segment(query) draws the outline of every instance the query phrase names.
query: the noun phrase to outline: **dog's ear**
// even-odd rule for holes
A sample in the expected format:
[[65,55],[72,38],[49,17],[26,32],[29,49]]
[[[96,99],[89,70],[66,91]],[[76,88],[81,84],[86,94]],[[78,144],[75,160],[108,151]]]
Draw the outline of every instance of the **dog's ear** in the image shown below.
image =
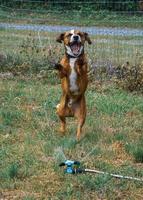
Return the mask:
[[62,33],[57,37],[56,41],[60,43],[62,43],[62,42],[64,39],[64,34],[66,33]]
[[89,43],[87,44],[92,44],[91,40],[88,34],[89,33],[84,32],[85,38],[85,40]]

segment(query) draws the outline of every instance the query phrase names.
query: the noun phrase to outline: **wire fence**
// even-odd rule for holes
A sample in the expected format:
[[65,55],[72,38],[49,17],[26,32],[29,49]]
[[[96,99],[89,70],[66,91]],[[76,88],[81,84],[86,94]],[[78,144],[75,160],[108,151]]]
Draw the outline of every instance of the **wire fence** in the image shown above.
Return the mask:
[[[62,48],[59,44],[56,44],[55,39],[59,32],[62,32],[73,29],[78,29],[89,33],[93,44],[90,46],[86,45],[86,50],[89,58],[90,64],[93,68],[102,67],[111,68],[115,66],[121,65],[126,62],[129,62],[135,64],[143,59],[143,6],[143,1],[86,1],[37,1],[16,0],[12,1],[1,1],[0,8],[0,51],[1,55],[7,55],[5,56],[0,56],[9,58],[9,65],[20,65],[20,63],[26,63],[33,62],[33,66],[39,66],[40,69],[49,64],[47,60],[55,59],[55,54],[58,61],[64,51],[59,50]],[[3,63],[0,57],[3,68],[8,65]]]

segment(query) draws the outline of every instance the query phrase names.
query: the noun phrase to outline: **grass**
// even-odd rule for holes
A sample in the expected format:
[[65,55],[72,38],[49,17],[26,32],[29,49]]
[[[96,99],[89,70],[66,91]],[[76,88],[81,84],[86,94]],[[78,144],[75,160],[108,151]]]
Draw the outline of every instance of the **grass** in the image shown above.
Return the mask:
[[84,137],[78,144],[75,140],[75,133],[76,125],[73,119],[68,119],[68,134],[62,138],[56,130],[59,126],[59,122],[55,112],[55,107],[59,100],[61,93],[59,84],[49,84],[50,81],[40,80],[35,78],[31,79],[24,77],[18,77],[11,80],[0,80],[1,105],[0,112],[0,146],[0,158],[1,162],[0,167],[0,174],[1,192],[2,198],[29,199],[95,199],[103,198],[106,199],[116,199],[117,196],[120,199],[142,199],[142,190],[143,184],[135,181],[119,180],[106,176],[86,174],[75,176],[65,175],[62,169],[58,167],[59,162],[66,158],[69,159],[74,159],[82,161],[82,165],[88,168],[103,170],[120,174],[139,177],[143,177],[142,158],[143,155],[141,149],[143,145],[141,138],[143,127],[143,107],[142,96],[130,94],[116,88],[111,83],[103,85],[95,91],[94,85],[90,84],[86,95],[88,110],[87,118],[84,130]]
[[[61,57],[63,53],[61,50],[61,45],[55,42],[55,38],[57,37],[58,33],[42,32],[39,33],[31,31],[24,31],[14,30],[6,29],[8,30],[0,29],[0,36],[1,34],[0,41],[1,45],[0,50],[4,58],[1,62],[0,65],[1,70],[4,71],[10,70],[15,72],[20,71],[25,74],[25,71],[29,71],[29,73],[38,72],[52,68],[51,67],[51,62],[57,62]],[[107,67],[113,67],[121,65],[127,61],[129,61],[131,65],[136,65],[136,63],[140,63],[142,59],[143,46],[141,45],[143,38],[141,35],[140,37],[134,36],[128,36],[124,37],[118,36],[107,36],[98,35],[94,36],[90,36],[93,43],[92,46],[86,45],[86,52],[88,52],[90,58],[89,63],[94,68],[100,66],[100,69]],[[45,76],[48,76],[47,72]]]
[[143,140],[141,137],[137,144],[131,143],[133,144],[127,144],[126,147],[126,151],[134,156],[134,157],[137,163],[138,162],[143,162],[143,153],[142,140]]
[[[61,92],[59,82],[55,72],[51,68],[51,62],[56,56],[56,61],[62,56],[61,45],[55,43],[56,34],[44,32],[40,32],[40,40],[37,32],[26,31],[6,30],[1,29],[0,32],[0,47],[1,55],[0,72],[10,71],[17,75],[9,79],[0,79],[0,153],[0,198],[7,199],[20,199],[24,200],[51,199],[106,199],[110,200],[121,199],[131,199],[140,200],[143,198],[142,193],[143,184],[139,182],[115,179],[108,176],[85,174],[76,176],[64,175],[63,169],[59,168],[58,164],[65,159],[72,159],[81,161],[82,165],[86,167],[129,176],[143,177],[143,152],[142,148],[143,144],[142,136],[143,124],[143,103],[141,94],[133,93],[128,93],[116,87],[111,80],[104,79],[106,77],[96,76],[99,80],[90,84],[86,94],[88,112],[82,140],[77,144],[75,134],[76,124],[73,119],[68,119],[68,131],[66,137],[61,137],[57,131],[59,125],[59,121],[54,109],[59,102]],[[142,37],[128,37],[104,36],[99,35],[92,36],[93,46],[86,46],[90,63],[93,67],[96,66],[104,67],[110,65],[115,66],[129,60],[131,64],[141,61],[143,49],[141,45]],[[45,73],[43,77],[43,69]],[[16,73],[18,70],[20,74]]]
[[0,18],[2,22],[19,23],[48,24],[57,25],[68,25],[87,26],[91,26],[112,27],[121,27],[138,28],[142,28],[143,24],[143,18],[141,14],[139,15],[138,13],[134,14],[130,14],[125,12],[116,12],[103,10],[103,11],[86,10],[86,8],[83,9],[85,10],[73,10],[69,12],[69,10],[57,10],[57,8],[50,10],[38,9],[40,10],[32,9],[27,10],[29,9],[18,10],[7,7],[3,8],[1,6],[0,11]]

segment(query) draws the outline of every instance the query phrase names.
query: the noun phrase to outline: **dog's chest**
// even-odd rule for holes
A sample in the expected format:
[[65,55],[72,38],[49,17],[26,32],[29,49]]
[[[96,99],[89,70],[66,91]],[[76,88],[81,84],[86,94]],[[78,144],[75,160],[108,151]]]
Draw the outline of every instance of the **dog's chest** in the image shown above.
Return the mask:
[[70,58],[69,63],[71,70],[70,76],[69,77],[70,87],[70,91],[73,92],[77,92],[78,91],[77,78],[77,73],[75,69],[75,63],[77,59],[78,58]]

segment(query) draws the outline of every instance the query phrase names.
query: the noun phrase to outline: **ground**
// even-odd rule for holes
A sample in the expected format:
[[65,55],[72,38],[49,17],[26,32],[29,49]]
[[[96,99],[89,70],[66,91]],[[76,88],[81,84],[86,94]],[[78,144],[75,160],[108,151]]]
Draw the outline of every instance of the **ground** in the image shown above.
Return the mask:
[[0,111],[1,115],[0,122],[1,120],[0,132],[1,130],[0,140],[1,148],[0,152],[1,160],[1,199],[96,199],[132,199],[141,200],[143,197],[142,189],[143,183],[135,181],[116,179],[107,175],[89,174],[76,175],[74,176],[64,174],[63,169],[57,165],[66,158],[81,161],[83,167],[101,170],[108,172],[136,177],[143,177],[143,170],[142,157],[137,150],[143,143],[142,131],[143,127],[143,106],[142,97],[135,94],[130,94],[115,87],[112,83],[104,84],[99,86],[98,82],[89,85],[86,95],[88,111],[86,123],[84,129],[83,137],[80,142],[76,143],[76,124],[74,119],[68,119],[68,130],[65,137],[61,137],[57,130],[59,126],[58,118],[55,113],[55,107],[59,100],[61,92],[60,88],[60,84],[50,84],[45,80],[40,80],[37,78],[20,77],[10,80],[0,80],[1,106]]

